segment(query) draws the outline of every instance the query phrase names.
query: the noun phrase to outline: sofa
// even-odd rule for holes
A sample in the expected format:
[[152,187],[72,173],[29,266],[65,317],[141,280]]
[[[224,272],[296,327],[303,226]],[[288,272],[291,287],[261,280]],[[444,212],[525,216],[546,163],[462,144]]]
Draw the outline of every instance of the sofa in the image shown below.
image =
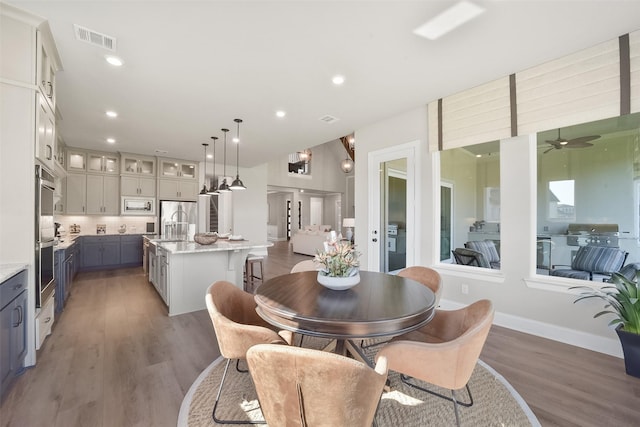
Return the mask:
[[302,227],[304,228],[295,233],[291,239],[292,248],[295,253],[313,256],[320,250],[324,250],[323,243],[328,240],[332,226],[326,225],[309,225]]

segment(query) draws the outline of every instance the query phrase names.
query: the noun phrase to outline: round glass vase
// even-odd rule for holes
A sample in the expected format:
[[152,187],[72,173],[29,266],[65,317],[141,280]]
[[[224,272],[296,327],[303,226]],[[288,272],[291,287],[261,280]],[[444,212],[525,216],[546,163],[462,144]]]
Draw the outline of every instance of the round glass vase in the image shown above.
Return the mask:
[[360,277],[359,272],[354,275],[345,277],[334,277],[325,275],[325,273],[321,271],[318,271],[317,278],[318,283],[325,287],[329,289],[336,290],[346,290],[352,288],[360,282]]

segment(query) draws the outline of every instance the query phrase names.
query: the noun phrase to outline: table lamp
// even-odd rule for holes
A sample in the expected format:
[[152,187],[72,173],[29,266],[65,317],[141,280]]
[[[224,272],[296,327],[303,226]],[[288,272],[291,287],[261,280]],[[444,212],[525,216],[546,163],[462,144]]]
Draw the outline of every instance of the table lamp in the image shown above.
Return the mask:
[[346,229],[346,236],[347,240],[352,241],[353,241],[353,229],[355,226],[355,218],[344,218],[343,220],[343,224],[342,224]]

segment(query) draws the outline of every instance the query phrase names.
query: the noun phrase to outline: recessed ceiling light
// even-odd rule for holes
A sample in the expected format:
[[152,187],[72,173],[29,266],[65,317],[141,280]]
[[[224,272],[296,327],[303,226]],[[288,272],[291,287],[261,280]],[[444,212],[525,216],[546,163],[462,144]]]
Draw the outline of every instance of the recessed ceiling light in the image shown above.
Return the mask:
[[476,154],[476,156],[474,157],[480,158],[483,156],[480,154]]
[[114,111],[106,111],[106,115],[111,118],[116,118],[118,115],[118,113]]
[[114,66],[118,66],[118,67],[123,65],[123,61],[119,58],[115,56],[113,56],[107,55],[109,56],[105,56],[106,61],[110,64]]
[[111,144],[115,143],[117,141],[113,138],[107,138],[106,141]]
[[430,40],[435,40],[454,29],[478,16],[485,11],[485,9],[468,1],[464,0],[451,7],[441,13],[413,31],[414,34],[424,37]]
[[345,81],[345,77],[341,75],[337,75],[332,78],[333,85],[342,85]]
[[276,116],[279,118],[282,118],[286,116],[286,112],[281,110],[280,110],[276,112]]
[[214,158],[213,157],[213,155],[211,154],[207,154],[207,158],[210,159]]

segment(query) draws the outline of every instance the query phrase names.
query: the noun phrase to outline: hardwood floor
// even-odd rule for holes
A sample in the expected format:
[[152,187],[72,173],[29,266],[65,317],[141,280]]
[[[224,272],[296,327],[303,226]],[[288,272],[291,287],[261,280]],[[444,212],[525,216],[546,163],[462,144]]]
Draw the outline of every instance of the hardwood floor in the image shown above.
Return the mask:
[[[38,353],[38,364],[20,377],[0,407],[0,426],[115,426],[175,426],[180,405],[184,395],[200,372],[220,355],[207,311],[168,317],[166,308],[139,268],[112,271],[81,273],[76,277],[66,309],[56,320],[52,334]],[[544,426],[640,426],[640,379],[627,376],[621,359],[494,326],[480,357],[505,377],[523,397]],[[270,278],[287,272],[298,261],[311,258],[292,253],[285,241],[270,249],[265,261],[265,277]]]

